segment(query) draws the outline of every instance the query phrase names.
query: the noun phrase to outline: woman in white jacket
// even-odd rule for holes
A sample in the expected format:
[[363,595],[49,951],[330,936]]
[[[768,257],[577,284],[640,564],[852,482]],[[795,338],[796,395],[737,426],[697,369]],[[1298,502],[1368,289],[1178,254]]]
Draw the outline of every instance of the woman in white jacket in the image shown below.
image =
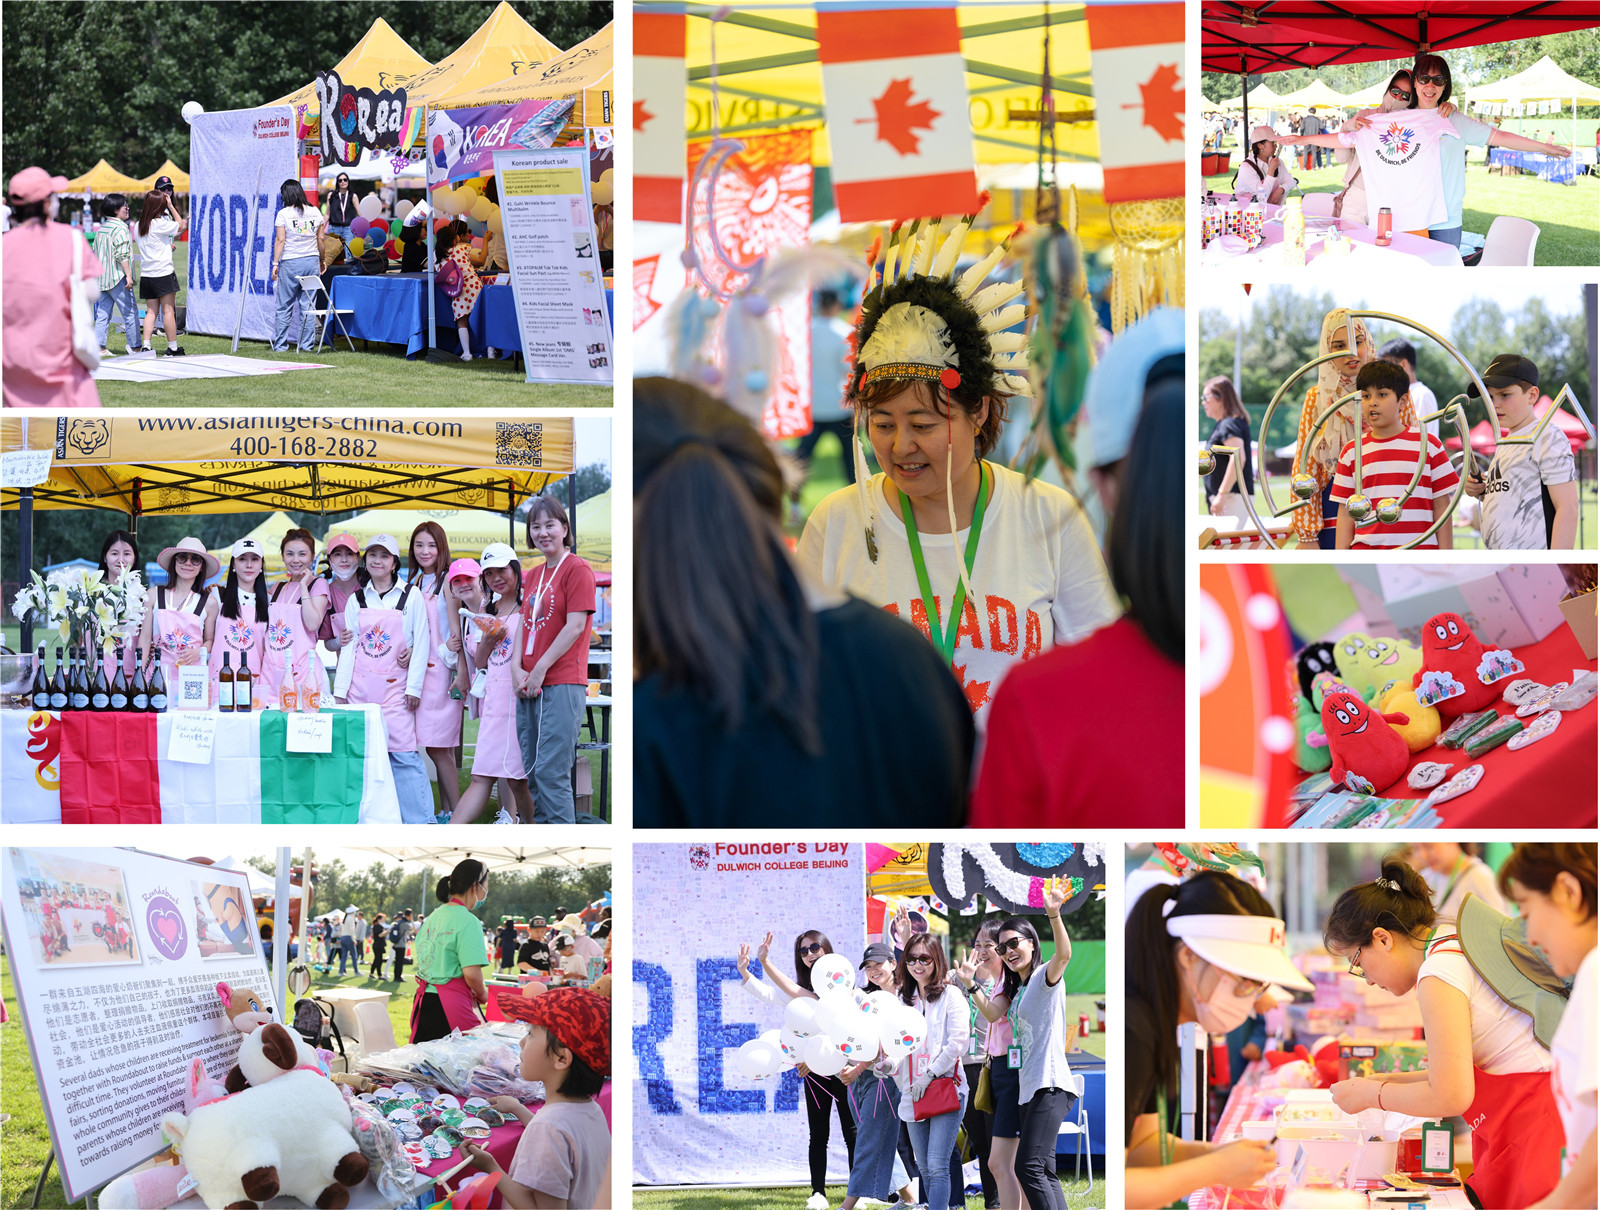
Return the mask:
[[[948,962],[936,939],[920,933],[906,943],[898,967],[899,994],[905,1002],[920,1011],[926,1022],[926,1035],[919,1048],[895,1067],[895,1082],[902,1092],[898,1116],[906,1123],[923,1183],[921,1192],[928,1207],[939,1210],[950,1205],[950,1158],[968,1095],[961,1061],[968,1047],[970,1025],[969,1006],[960,989],[947,983]],[[915,1103],[923,1098],[935,1080],[949,1077],[955,1083],[956,1103],[951,1110],[920,1121],[915,1120]]]

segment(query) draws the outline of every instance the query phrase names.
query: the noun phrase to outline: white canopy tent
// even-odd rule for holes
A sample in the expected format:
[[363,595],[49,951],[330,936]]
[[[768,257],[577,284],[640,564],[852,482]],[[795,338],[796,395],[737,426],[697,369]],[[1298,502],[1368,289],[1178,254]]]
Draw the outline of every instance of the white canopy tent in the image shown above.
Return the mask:
[[1576,151],[1576,109],[1578,105],[1600,105],[1600,87],[1572,76],[1546,55],[1523,71],[1491,83],[1470,88],[1467,100],[1469,111],[1481,115],[1486,107],[1518,107],[1511,116],[1521,117],[1535,115],[1527,112],[1527,107],[1543,102],[1571,109],[1573,146]]
[[424,189],[426,184],[426,165],[424,160],[411,160],[398,173],[393,165],[391,152],[363,149],[361,158],[356,165],[346,168],[334,164],[321,168],[319,174],[319,189],[326,191],[331,190],[338,175],[347,175],[351,180],[380,181],[397,185],[403,188]]
[[1315,78],[1308,85],[1277,98],[1277,107],[1290,109],[1331,108],[1341,109],[1350,107],[1352,103],[1348,96],[1335,92],[1319,78]]

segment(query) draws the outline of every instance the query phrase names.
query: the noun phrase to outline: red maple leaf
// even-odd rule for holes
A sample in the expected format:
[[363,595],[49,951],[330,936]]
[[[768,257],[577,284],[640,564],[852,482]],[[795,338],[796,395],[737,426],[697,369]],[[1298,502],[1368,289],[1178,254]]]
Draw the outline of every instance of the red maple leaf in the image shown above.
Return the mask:
[[992,682],[967,681],[967,667],[963,664],[953,664],[952,669],[962,685],[963,691],[968,700],[970,709],[975,713],[989,701],[989,693]]
[[[878,139],[888,143],[902,155],[919,155],[919,138],[913,131],[918,128],[930,130],[940,115],[926,100],[912,105],[913,91],[910,78],[892,80],[883,94],[872,101],[878,125]],[[875,120],[868,118],[856,119],[858,125]]]
[[1183,86],[1180,82],[1176,65],[1159,65],[1148,81],[1139,86],[1144,112],[1143,125],[1151,128],[1165,141],[1183,141],[1182,120],[1185,95]]
[[663,306],[651,296],[660,257],[656,255],[635,259],[633,269],[634,305],[633,327],[635,332]]
[[636,100],[634,104],[633,127],[634,132],[641,132],[646,124],[657,116],[646,109],[644,100]]

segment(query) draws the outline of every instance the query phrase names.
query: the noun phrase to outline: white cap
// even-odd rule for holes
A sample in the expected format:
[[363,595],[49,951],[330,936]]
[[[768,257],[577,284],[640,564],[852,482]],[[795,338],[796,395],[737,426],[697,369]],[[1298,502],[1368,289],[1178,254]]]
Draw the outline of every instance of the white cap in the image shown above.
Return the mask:
[[1170,915],[1165,921],[1168,934],[1183,941],[1205,961],[1229,973],[1248,979],[1311,991],[1313,986],[1291,963],[1286,952],[1286,923],[1281,919],[1250,915],[1222,914]]
[[387,533],[376,535],[369,539],[366,545],[366,549],[369,553],[374,547],[380,547],[387,550],[398,559],[400,555],[399,545],[395,537]]
[[485,548],[479,561],[481,568],[485,571],[492,569],[508,567],[516,558],[516,554],[512,547],[504,543],[495,543]]
[[232,544],[230,554],[235,559],[245,554],[253,554],[265,559],[265,553],[262,545],[257,539],[246,537],[237,540]]
[[1119,461],[1127,455],[1134,430],[1143,406],[1150,370],[1165,357],[1185,353],[1184,312],[1176,307],[1157,307],[1112,340],[1090,374],[1086,388],[1076,445],[1079,465],[1090,469]]

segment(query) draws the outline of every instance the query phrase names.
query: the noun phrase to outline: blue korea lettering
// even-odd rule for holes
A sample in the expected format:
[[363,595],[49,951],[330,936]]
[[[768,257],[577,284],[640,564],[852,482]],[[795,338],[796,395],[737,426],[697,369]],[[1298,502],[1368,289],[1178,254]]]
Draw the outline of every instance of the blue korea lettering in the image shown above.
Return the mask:
[[197,291],[197,283],[203,283],[204,278],[203,267],[204,256],[203,241],[198,234],[203,230],[205,203],[204,195],[193,196],[193,207],[191,215],[191,238],[187,260],[187,288],[190,293]]
[[249,275],[251,293],[258,295],[270,295],[274,293],[270,277],[270,253],[267,248],[267,239],[274,233],[273,220],[274,216],[269,195],[263,193],[256,195],[255,234],[252,244]]
[[240,194],[232,194],[229,199],[229,233],[227,278],[229,293],[243,289],[245,280],[245,248],[249,238],[249,207],[245,197]]
[[702,1114],[729,1113],[765,1113],[767,1108],[767,1094],[761,1089],[734,1090],[726,1088],[723,1082],[724,1050],[736,1048],[760,1035],[760,1027],[752,1022],[722,1022],[723,984],[741,979],[735,962],[727,957],[697,960],[697,1054],[699,1058],[699,1109]]
[[648,1102],[653,1112],[664,1115],[682,1115],[683,1107],[677,1100],[660,1051],[660,1046],[672,1032],[674,1019],[672,978],[661,965],[636,960],[633,964],[634,982],[645,989],[647,1006],[645,1021],[633,1027],[633,1046],[641,1077],[645,1084]]
[[219,194],[212,198],[207,210],[204,234],[208,248],[207,283],[211,291],[218,293],[223,292],[227,272],[226,251],[228,217],[224,198]]

